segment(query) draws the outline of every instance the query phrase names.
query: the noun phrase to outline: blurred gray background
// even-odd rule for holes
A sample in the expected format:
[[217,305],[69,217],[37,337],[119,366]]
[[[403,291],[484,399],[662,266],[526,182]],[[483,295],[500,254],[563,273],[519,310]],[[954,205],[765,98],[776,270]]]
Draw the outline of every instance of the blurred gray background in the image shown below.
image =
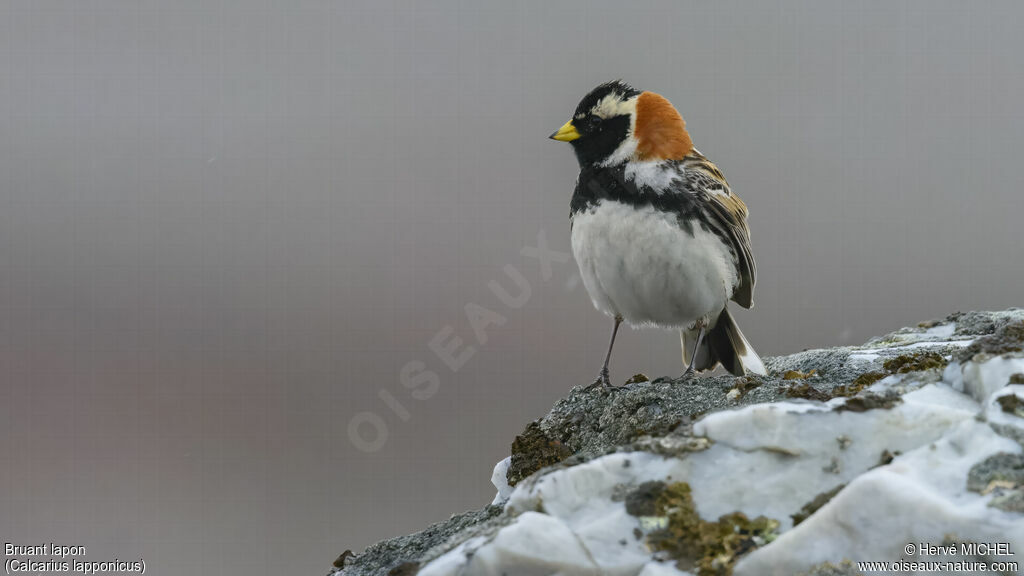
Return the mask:
[[[568,146],[547,139],[593,85],[617,77],[670,98],[684,115],[697,146],[720,166],[748,206],[759,273],[755,309],[734,315],[761,354],[851,343],[951,311],[1023,305],[1024,255],[1020,248],[1024,76],[1020,2],[493,2],[190,0],[0,0],[0,542],[86,545],[88,560],[146,559],[149,574],[321,574],[340,551],[415,530],[491,500],[490,472],[516,434],[572,386],[592,380],[603,356],[609,321],[594,311],[570,263],[553,262],[546,280],[538,260],[521,254],[543,234],[550,249],[568,253],[568,203],[578,166]],[[618,383],[633,374],[675,375],[682,371],[677,334],[628,330],[621,334],[611,370]],[[526,278],[532,291],[521,308],[506,307],[487,286],[493,279],[515,294],[506,264]],[[457,337],[474,351],[454,372],[428,345],[437,334],[445,346]],[[501,315],[480,344],[466,317],[466,304],[478,304]]]

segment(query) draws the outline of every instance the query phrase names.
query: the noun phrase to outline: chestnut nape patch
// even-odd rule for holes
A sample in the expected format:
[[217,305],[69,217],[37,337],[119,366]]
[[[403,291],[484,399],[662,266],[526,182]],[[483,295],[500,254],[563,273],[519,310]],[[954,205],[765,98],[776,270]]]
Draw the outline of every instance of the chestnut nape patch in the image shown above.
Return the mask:
[[692,141],[685,127],[685,122],[679,113],[665,97],[652,92],[644,92],[638,98],[637,103],[635,135],[638,142],[637,151],[640,160],[671,159],[682,159],[693,150]]

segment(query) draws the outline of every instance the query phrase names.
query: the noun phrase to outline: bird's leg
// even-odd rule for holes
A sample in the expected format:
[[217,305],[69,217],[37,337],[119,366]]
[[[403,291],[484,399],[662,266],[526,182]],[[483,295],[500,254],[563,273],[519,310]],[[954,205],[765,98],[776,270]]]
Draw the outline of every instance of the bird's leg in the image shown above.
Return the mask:
[[690,379],[695,373],[694,366],[696,362],[697,354],[699,350],[706,331],[706,326],[707,322],[703,319],[697,320],[698,336],[695,342],[691,355],[691,360],[688,367],[680,377],[680,379]]
[[609,363],[611,354],[618,329],[622,321],[622,317],[616,316],[614,320],[614,324],[610,339],[608,348],[604,362],[598,377],[591,385],[588,386],[583,390],[588,391],[598,386],[605,388],[613,388],[610,382]]

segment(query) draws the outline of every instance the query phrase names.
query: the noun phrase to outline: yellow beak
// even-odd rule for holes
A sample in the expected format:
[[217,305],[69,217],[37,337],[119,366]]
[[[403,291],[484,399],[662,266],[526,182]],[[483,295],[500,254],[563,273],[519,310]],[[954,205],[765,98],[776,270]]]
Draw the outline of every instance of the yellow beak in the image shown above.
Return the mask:
[[549,136],[552,139],[565,142],[570,142],[577,139],[581,136],[570,120],[555,132]]

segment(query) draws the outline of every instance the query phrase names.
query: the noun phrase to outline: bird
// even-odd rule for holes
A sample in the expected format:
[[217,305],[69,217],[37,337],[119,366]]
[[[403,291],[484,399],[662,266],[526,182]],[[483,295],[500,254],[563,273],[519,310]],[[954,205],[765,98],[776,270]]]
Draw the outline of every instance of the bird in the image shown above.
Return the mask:
[[721,170],[695,147],[681,115],[664,95],[638,90],[619,79],[596,86],[579,103],[571,119],[549,136],[553,140],[570,143],[581,168],[570,203],[571,247],[585,288],[596,308],[614,319],[604,363],[592,387],[610,388],[609,363],[620,325],[624,322],[634,327],[655,327],[679,330],[685,379],[721,365],[733,375],[766,374],[765,366],[729,313],[729,301],[751,309],[757,270],[751,249],[747,206],[730,188]]

